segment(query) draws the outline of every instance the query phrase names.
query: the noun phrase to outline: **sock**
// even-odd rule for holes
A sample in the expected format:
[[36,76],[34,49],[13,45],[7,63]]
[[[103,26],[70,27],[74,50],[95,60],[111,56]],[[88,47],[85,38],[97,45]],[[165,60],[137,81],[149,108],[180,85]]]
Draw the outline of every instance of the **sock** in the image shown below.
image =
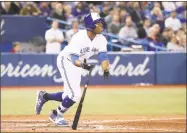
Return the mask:
[[59,107],[57,109],[57,113],[60,115],[62,115],[76,102],[74,101],[67,96],[63,99],[63,100]]
[[56,93],[45,93],[43,97],[45,100],[53,100],[57,101],[62,102],[62,96],[63,92],[58,92]]

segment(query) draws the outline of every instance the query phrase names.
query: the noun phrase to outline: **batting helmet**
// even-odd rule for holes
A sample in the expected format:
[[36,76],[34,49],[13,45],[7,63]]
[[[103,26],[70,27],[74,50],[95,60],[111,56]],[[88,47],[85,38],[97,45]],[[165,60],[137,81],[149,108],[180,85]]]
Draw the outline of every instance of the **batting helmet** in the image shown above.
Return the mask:
[[105,22],[103,17],[102,19],[99,14],[94,12],[91,13],[84,17],[84,21],[86,29],[90,30],[94,30],[96,26],[95,25],[95,24],[100,22],[104,25],[102,26],[105,26]]

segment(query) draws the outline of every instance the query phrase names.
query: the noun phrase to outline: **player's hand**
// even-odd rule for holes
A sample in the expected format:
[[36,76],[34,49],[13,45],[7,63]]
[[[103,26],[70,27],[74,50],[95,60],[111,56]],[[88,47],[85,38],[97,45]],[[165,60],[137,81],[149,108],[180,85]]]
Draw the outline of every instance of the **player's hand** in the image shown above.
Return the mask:
[[104,73],[104,78],[105,80],[108,79],[108,78],[110,74],[108,70],[105,70]]
[[83,69],[90,71],[92,68],[93,70],[94,65],[89,64],[85,63],[82,63],[81,66]]

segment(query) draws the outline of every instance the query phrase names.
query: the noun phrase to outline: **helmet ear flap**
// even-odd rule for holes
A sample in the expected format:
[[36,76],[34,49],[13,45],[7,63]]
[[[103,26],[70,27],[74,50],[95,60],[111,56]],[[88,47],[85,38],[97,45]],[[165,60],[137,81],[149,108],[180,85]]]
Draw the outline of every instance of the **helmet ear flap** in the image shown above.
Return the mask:
[[96,27],[94,23],[91,27],[91,28],[93,31]]

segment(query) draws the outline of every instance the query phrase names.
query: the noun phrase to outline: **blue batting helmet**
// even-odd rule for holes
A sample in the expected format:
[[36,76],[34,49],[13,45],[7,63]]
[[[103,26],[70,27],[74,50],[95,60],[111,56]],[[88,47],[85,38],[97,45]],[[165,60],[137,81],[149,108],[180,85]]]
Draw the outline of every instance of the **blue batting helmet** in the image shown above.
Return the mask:
[[91,13],[84,17],[84,21],[86,29],[90,30],[94,30],[96,26],[95,25],[95,24],[101,22],[104,26],[105,24],[104,18],[101,18],[99,14],[94,12]]

